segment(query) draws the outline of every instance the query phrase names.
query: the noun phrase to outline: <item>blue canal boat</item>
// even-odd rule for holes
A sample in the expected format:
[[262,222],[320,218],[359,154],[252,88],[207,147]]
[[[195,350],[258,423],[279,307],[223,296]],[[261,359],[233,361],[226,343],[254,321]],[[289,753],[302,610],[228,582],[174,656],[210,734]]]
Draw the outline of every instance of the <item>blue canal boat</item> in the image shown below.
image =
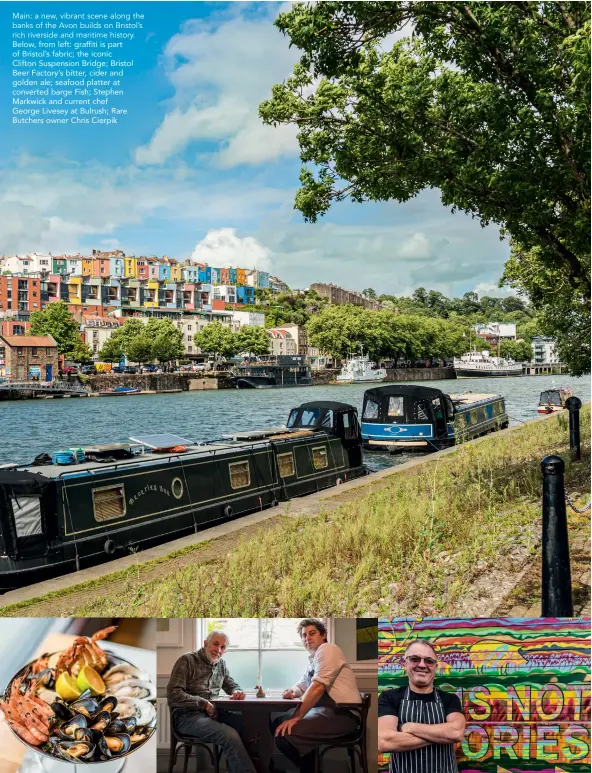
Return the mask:
[[435,451],[508,426],[509,420],[505,410],[505,402],[503,396],[469,393],[448,395],[435,388],[422,386],[393,384],[366,390],[364,397],[362,420],[362,436],[365,447],[383,449],[393,452],[402,450]]

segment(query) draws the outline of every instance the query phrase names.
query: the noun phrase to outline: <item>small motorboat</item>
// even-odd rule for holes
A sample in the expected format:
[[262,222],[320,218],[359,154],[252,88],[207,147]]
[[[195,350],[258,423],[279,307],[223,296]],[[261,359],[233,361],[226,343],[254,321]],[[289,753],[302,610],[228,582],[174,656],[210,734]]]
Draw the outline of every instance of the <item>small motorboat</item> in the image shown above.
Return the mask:
[[119,386],[109,390],[103,390],[99,392],[99,396],[122,396],[127,395],[138,394],[142,392],[141,388],[136,388],[123,386]]
[[569,397],[573,396],[573,389],[568,386],[561,386],[546,390],[541,393],[539,401],[538,412],[542,414],[548,414],[561,411],[566,407],[566,402]]

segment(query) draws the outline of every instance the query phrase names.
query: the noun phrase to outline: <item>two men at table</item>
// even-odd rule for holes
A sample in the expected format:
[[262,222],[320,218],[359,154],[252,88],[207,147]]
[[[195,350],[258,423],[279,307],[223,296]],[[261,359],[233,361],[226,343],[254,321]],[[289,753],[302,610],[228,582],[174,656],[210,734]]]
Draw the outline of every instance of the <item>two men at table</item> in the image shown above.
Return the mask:
[[[301,621],[297,630],[309,654],[308,666],[300,681],[282,694],[285,699],[301,698],[299,706],[273,721],[271,727],[278,749],[304,773],[314,770],[314,755],[317,747],[355,731],[358,725],[357,717],[336,704],[342,703],[359,704],[361,700],[353,672],[338,646],[328,643],[326,629],[321,620],[310,618]],[[239,735],[240,719],[234,712],[217,711],[211,701],[223,690],[235,700],[242,700],[245,696],[239,685],[232,679],[222,658],[228,646],[228,637],[222,632],[212,631],[198,652],[184,654],[174,666],[167,690],[167,698],[170,706],[176,709],[173,720],[178,734],[219,745],[226,760],[229,773],[254,773],[255,769]]]

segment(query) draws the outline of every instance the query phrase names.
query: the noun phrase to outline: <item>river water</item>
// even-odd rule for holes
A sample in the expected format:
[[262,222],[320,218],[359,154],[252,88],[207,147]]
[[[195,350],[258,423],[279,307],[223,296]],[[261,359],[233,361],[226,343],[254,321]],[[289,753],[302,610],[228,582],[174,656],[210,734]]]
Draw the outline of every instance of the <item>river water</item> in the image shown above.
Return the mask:
[[[290,410],[301,403],[314,400],[335,400],[352,404],[361,412],[363,395],[368,385],[356,384],[339,386],[324,386],[255,390],[214,390],[108,398],[0,401],[0,463],[16,462],[28,463],[38,454],[88,444],[125,442],[132,436],[168,432],[190,440],[203,441],[217,439],[230,432],[285,424]],[[510,377],[498,379],[470,379],[421,382],[424,386],[437,387],[448,393],[466,392],[502,394],[506,400],[506,409],[513,425],[536,417],[540,392],[552,386],[570,385],[583,401],[590,401],[590,377],[541,376],[536,377]],[[408,456],[369,453],[366,460],[369,467],[375,469],[403,462]]]

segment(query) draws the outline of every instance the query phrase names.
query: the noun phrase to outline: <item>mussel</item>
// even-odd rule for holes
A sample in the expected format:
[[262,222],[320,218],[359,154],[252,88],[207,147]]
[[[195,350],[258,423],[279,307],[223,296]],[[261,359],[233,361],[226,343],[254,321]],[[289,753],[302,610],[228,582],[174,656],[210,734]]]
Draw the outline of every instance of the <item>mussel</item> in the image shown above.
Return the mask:
[[74,712],[64,703],[59,701],[54,701],[56,702],[51,703],[51,707],[55,714],[59,719],[66,720],[70,719],[74,716]]
[[69,740],[78,739],[77,731],[88,728],[87,722],[87,718],[81,714],[76,714],[62,724],[58,730],[58,736],[65,740]]
[[127,752],[131,746],[131,740],[129,735],[125,734],[116,734],[111,736],[107,735],[104,735],[99,742],[99,748],[104,755],[108,757],[118,756]]
[[124,733],[130,733],[137,727],[137,719],[133,716],[122,718],[118,717],[112,720],[108,727],[106,728],[105,733],[108,735]]
[[111,722],[111,714],[107,711],[100,711],[90,720],[90,729],[93,730],[103,732]]
[[99,704],[99,711],[105,711],[113,714],[118,702],[117,698],[113,695],[109,695],[101,700]]
[[78,759],[89,759],[93,756],[95,748],[92,744],[86,741],[79,740],[69,741],[61,740],[54,745],[55,752],[64,759],[71,761]]
[[93,697],[86,697],[84,698],[79,698],[71,704],[69,708],[76,714],[81,714],[88,718],[92,718],[99,710],[99,704]]

